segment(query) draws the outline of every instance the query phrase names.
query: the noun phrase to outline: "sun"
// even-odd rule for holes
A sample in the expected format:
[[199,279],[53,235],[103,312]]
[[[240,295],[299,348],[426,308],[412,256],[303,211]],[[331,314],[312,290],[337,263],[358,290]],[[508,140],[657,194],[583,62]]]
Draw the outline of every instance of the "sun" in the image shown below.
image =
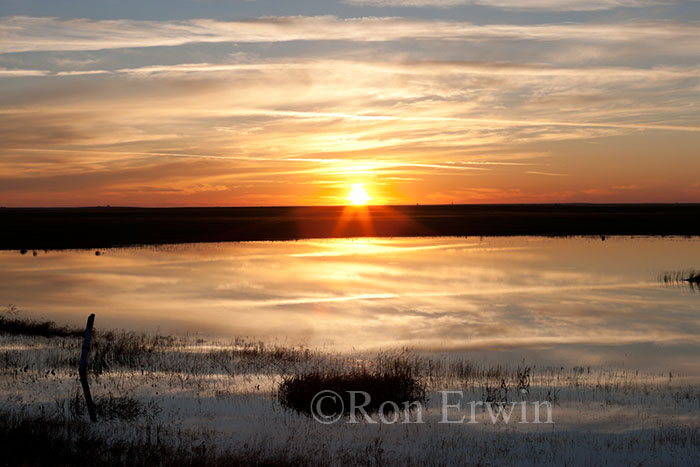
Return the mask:
[[354,205],[365,205],[368,201],[372,199],[368,194],[361,184],[354,184],[350,193],[346,199]]

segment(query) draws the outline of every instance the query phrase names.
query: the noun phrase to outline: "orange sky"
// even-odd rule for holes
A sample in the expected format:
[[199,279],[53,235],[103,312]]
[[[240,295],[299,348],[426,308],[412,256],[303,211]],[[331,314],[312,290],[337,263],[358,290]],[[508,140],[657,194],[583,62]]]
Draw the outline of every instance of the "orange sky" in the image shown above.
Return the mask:
[[[42,16],[0,17],[0,206],[132,205],[136,206],[273,205],[345,204],[353,184],[362,184],[376,204],[579,202],[700,202],[700,80],[698,23],[645,6],[619,7],[619,2],[601,0],[584,13],[567,1],[533,3],[534,12],[513,11],[507,1],[481,22],[466,20],[467,2],[448,19],[445,5],[398,9],[404,15],[386,15],[372,2],[345,2],[338,11],[356,11],[356,16],[259,16],[225,22],[216,19],[68,18]],[[612,8],[621,20],[607,18]]]

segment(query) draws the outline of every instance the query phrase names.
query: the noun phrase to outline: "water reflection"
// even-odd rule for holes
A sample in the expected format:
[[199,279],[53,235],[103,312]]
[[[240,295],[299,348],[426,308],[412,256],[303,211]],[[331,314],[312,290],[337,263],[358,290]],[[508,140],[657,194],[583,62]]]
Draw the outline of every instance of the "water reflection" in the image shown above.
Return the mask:
[[662,285],[657,279],[660,271],[692,269],[700,264],[700,241],[675,238],[550,239],[521,237],[517,238],[485,238],[345,239],[316,241],[201,244],[152,248],[132,248],[101,251],[40,252],[35,256],[1,251],[0,300],[18,305],[25,313],[79,325],[89,313],[96,312],[99,326],[210,334],[224,337],[243,336],[340,350],[400,347],[463,352],[491,360],[532,358],[543,364],[560,363],[625,365],[663,370],[670,365],[677,371],[695,372],[700,349],[700,318],[697,295]]

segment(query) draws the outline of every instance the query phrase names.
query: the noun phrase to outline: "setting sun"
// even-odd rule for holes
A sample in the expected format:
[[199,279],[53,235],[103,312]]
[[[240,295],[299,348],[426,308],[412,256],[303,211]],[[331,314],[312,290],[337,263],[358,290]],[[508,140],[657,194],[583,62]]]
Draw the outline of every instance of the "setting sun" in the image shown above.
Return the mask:
[[368,201],[372,199],[365,190],[362,185],[356,184],[355,186],[354,184],[350,193],[346,199],[354,205],[365,205]]

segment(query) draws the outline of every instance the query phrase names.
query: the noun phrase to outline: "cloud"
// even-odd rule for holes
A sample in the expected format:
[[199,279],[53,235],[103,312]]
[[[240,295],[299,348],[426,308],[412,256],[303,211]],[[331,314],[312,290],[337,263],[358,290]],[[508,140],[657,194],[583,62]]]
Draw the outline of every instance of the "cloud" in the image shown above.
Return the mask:
[[[632,148],[629,141],[672,142],[674,151],[665,167],[667,180],[679,180],[698,164],[693,157],[700,128],[700,109],[697,104],[700,70],[694,58],[700,45],[696,24],[667,22],[571,23],[536,25],[477,25],[463,22],[393,18],[279,17],[230,22],[205,19],[174,22],[40,18],[0,18],[0,52],[67,50],[66,54],[22,53],[3,56],[0,120],[0,174],[3,205],[40,204],[42,199],[61,204],[314,204],[342,202],[348,183],[366,183],[373,198],[388,202],[543,201],[650,197],[664,189],[669,197],[689,183],[648,184],[648,173],[654,145]],[[84,53],[80,50],[234,41],[267,43],[246,47],[243,61],[237,46],[165,48]],[[292,40],[327,40],[325,44],[268,44]],[[605,192],[596,192],[596,177],[607,173]],[[626,56],[624,61],[608,60],[611,49]],[[581,60],[575,56],[580,46],[589,50]]]
[[547,172],[537,171],[527,171],[524,173],[528,174],[559,177],[564,176],[570,176],[570,174],[560,173]]
[[[345,162],[376,160],[388,165],[367,165],[366,172],[390,168],[403,171],[395,176],[419,177],[427,168],[452,173],[467,172],[461,167],[505,168],[549,151],[520,145],[649,131],[699,133],[700,127],[692,115],[678,119],[678,109],[686,106],[698,80],[698,67],[668,67],[645,69],[618,67],[577,68],[490,62],[370,62],[333,60],[239,64],[185,64],[122,69],[81,78],[45,76],[27,83],[21,92],[14,92],[0,111],[1,132],[6,150],[86,149],[111,157],[135,156],[217,158],[270,164],[309,163],[327,165],[326,173],[339,173]],[[637,95],[647,96],[640,103]]]
[[39,76],[43,76],[49,74],[49,72],[42,70],[17,69],[16,69],[0,68],[0,77],[18,77]]
[[590,0],[585,2],[578,0],[345,0],[344,3],[366,6],[383,7],[429,7],[446,8],[464,5],[478,5],[504,9],[519,10],[579,11],[588,11],[605,10],[623,7],[630,7],[635,8],[656,5],[670,4],[677,3],[673,0]]
[[575,23],[528,25],[476,25],[471,23],[435,20],[414,20],[390,17],[340,18],[329,16],[262,17],[243,21],[220,21],[209,19],[164,22],[160,21],[68,19],[48,17],[21,17],[0,17],[0,53],[36,51],[80,51],[145,47],[172,46],[194,43],[215,43],[219,42],[260,43],[298,41],[351,41],[360,42],[397,41],[406,39],[479,41],[496,40],[523,41],[551,41],[572,40],[587,43],[607,44],[618,42],[634,42],[637,47],[646,42],[672,53],[687,53],[700,47],[700,37],[694,24],[655,21],[620,23]]
[[57,76],[71,76],[92,75],[107,74],[111,72],[105,70],[78,70],[74,71],[68,71],[58,72],[54,74]]

